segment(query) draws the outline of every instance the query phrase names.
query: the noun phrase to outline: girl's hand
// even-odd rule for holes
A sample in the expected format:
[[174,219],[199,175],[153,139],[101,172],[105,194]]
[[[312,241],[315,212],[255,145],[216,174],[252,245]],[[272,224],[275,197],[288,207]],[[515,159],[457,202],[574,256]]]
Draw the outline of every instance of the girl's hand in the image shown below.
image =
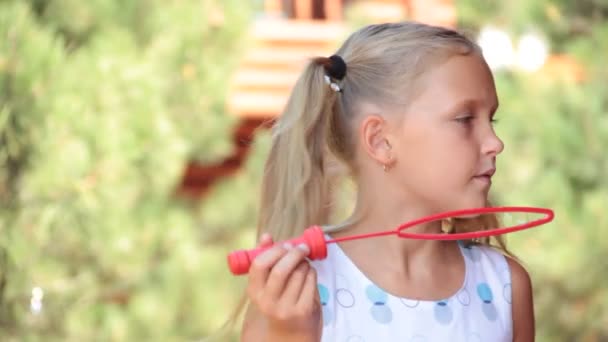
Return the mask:
[[[255,309],[265,319],[266,333],[267,340],[280,339],[292,341],[319,341],[321,334],[321,310],[317,290],[316,273],[305,258],[309,253],[309,248],[303,244],[298,246],[282,245],[277,245],[262,253],[253,260],[249,273],[247,295]],[[259,246],[264,247],[272,246],[273,242],[269,235],[263,234]]]

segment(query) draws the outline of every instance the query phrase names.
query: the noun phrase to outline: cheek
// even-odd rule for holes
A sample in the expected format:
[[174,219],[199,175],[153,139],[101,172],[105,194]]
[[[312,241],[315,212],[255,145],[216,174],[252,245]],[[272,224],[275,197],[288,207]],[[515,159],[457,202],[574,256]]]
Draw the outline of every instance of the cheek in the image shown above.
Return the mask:
[[443,133],[439,132],[434,132],[437,134],[428,134],[419,136],[415,139],[411,138],[404,141],[405,148],[398,158],[403,167],[403,171],[412,176],[413,180],[417,182],[422,181],[444,186],[461,183],[469,178],[476,167],[477,161],[477,154],[471,143],[461,137],[455,136],[454,132]]

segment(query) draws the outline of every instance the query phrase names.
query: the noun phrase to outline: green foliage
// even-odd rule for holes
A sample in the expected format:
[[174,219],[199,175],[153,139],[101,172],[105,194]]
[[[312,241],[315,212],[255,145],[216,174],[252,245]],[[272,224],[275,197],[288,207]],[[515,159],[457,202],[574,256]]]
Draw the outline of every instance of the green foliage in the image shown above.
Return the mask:
[[[217,248],[203,243],[203,228],[189,208],[172,197],[188,160],[217,161],[231,151],[230,134],[235,121],[224,113],[226,85],[244,42],[242,38],[251,10],[239,1],[192,0],[188,1],[87,1],[58,0],[52,1],[0,1],[0,192],[0,340],[111,340],[116,341],[197,339],[213,331],[225,316],[213,317],[214,307],[236,301],[226,290],[235,287],[214,283],[209,267],[223,263]],[[30,307],[35,286],[43,289],[42,312]]]

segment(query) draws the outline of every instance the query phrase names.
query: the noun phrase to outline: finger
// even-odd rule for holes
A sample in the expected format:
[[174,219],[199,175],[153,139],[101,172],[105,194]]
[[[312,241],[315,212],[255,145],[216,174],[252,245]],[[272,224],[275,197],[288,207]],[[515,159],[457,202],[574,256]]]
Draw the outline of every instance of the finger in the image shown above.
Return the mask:
[[258,246],[261,247],[268,247],[272,246],[274,242],[270,234],[266,233],[263,233],[260,238]]
[[314,268],[310,267],[301,291],[300,296],[298,300],[296,305],[301,308],[303,308],[309,312],[312,310],[316,302],[320,302],[320,300],[317,288],[317,274]]
[[296,304],[300,296],[300,293],[304,285],[310,266],[306,260],[299,263],[295,270],[291,273],[284,290],[281,296],[281,300],[282,304],[292,306]]
[[298,247],[292,248],[275,264],[267,278],[265,292],[269,297],[278,299],[281,295],[285,287],[287,280],[293,271],[298,265],[301,262],[305,259],[309,252],[307,245],[299,245]]
[[248,288],[252,289],[254,292],[261,291],[265,286],[270,273],[273,267],[288,251],[283,246],[277,245],[258,255],[253,261],[250,268],[249,273]]

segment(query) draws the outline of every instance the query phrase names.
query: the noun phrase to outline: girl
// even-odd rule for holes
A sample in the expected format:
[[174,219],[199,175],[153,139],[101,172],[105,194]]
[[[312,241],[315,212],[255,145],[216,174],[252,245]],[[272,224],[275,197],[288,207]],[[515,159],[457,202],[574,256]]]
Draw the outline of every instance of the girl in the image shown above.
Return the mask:
[[[285,111],[274,127],[272,147],[266,165],[260,214],[261,246],[299,235],[307,226],[326,223],[327,233],[332,237],[391,229],[404,222],[437,212],[486,206],[497,155],[503,150],[503,143],[495,134],[492,123],[498,103],[493,77],[477,45],[456,31],[410,22],[368,26],[352,34],[334,56],[312,60],[295,86]],[[389,236],[329,245],[327,259],[313,262],[307,260],[308,246],[277,245],[255,258],[249,273],[247,295],[250,302],[242,329],[242,341],[526,341],[534,341],[534,324],[531,282],[527,272],[510,257],[501,239],[493,249],[487,239],[470,243],[406,240]],[[343,162],[357,186],[356,204],[351,218],[336,226],[328,226],[330,188],[332,169],[330,162],[336,160]],[[412,228],[421,232],[436,233],[443,230],[440,222]],[[456,222],[453,231],[465,229]]]

